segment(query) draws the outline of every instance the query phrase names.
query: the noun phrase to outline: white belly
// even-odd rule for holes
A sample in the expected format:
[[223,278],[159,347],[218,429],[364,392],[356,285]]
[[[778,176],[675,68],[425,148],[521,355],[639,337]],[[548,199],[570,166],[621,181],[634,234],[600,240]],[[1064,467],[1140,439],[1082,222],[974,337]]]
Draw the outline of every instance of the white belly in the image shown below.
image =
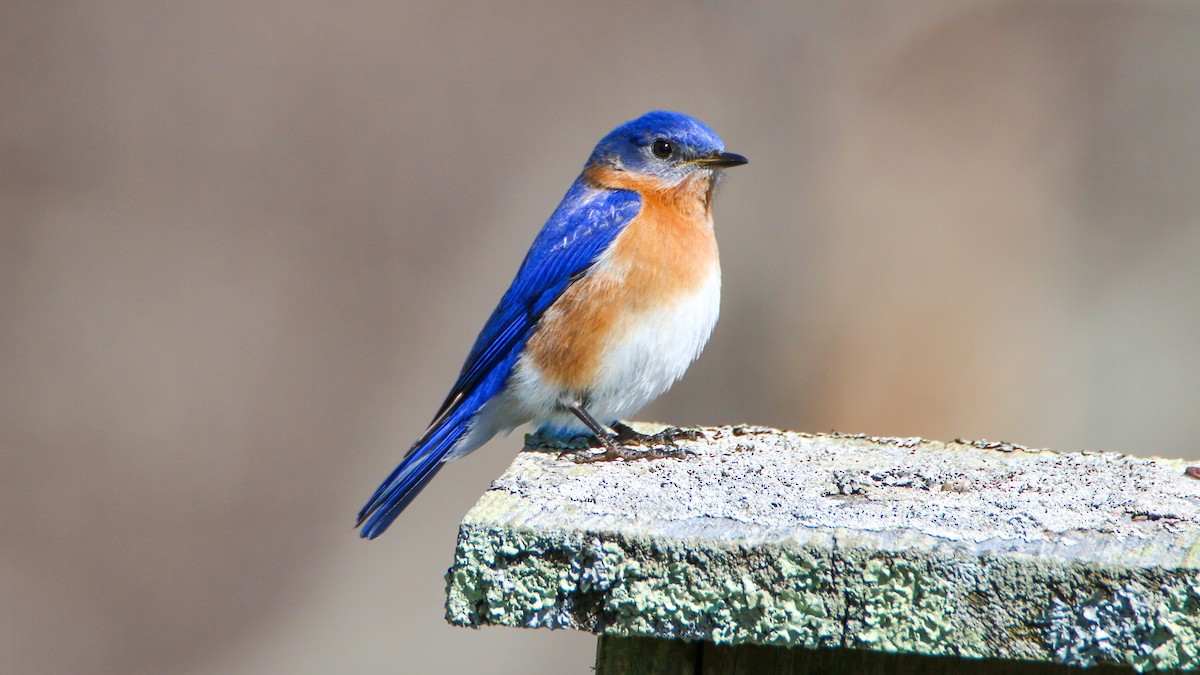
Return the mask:
[[524,356],[518,360],[505,389],[482,408],[466,437],[445,460],[455,459],[469,453],[497,433],[505,433],[528,421],[539,427],[561,432],[586,432],[587,428],[574,414],[561,408],[565,398],[582,398],[589,413],[604,425],[626,418],[670,388],[683,374],[704,348],[718,319],[721,281],[719,266],[714,264],[710,275],[695,293],[628,317],[614,329],[602,351],[601,364],[592,386],[583,392],[567,391],[547,381],[532,362]]
[[669,389],[700,354],[707,342],[718,318],[720,295],[720,269],[714,267],[712,274],[693,295],[678,299],[669,305],[649,310],[629,320],[622,331],[614,331],[620,336],[604,349],[596,386],[589,393],[589,411],[599,420],[605,423],[631,415]]
[[720,295],[720,270],[715,264],[707,280],[692,294],[624,318],[622,323],[613,329],[604,348],[593,384],[582,392],[569,392],[547,381],[528,359],[522,358],[517,363],[502,402],[497,405],[497,419],[526,421],[551,429],[585,431],[586,427],[571,413],[562,409],[563,398],[582,397],[589,414],[604,424],[629,416],[670,388],[702,351],[718,319]]

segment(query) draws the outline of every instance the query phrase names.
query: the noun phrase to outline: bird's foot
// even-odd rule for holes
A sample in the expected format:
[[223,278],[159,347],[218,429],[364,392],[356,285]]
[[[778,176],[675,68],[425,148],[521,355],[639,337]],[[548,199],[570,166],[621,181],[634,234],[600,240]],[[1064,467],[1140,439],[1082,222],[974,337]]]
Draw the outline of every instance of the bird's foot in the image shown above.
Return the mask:
[[654,434],[644,434],[621,422],[616,422],[611,426],[616,433],[615,438],[618,442],[649,446],[660,445],[674,446],[679,440],[696,441],[702,440],[706,438],[699,429],[687,429],[676,427],[668,427]]
[[697,454],[692,450],[676,446],[676,442],[680,440],[696,441],[705,438],[699,430],[671,427],[654,434],[643,434],[622,423],[618,422],[611,425],[616,434],[595,437],[600,441],[600,447],[568,451],[561,454],[560,458],[567,458],[576,463],[591,463],[621,459],[627,461],[644,459],[681,458]]
[[564,453],[559,457],[569,459],[576,464],[585,464],[617,460],[632,461],[642,459],[682,458],[696,454],[693,450],[672,445],[654,445],[631,447],[614,442],[610,445],[605,443],[599,448],[570,451]]

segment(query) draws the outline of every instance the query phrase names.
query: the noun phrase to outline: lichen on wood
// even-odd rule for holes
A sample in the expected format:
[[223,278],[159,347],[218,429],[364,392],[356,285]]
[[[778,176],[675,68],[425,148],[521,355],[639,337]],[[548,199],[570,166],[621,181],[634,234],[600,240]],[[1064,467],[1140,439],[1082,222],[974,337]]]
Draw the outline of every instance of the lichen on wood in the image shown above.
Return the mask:
[[1122,664],[1144,671],[1200,667],[1200,482],[1184,475],[1189,462],[1097,452],[1062,453],[998,443],[797,433],[745,426],[702,429],[704,440],[679,442],[695,453],[683,458],[578,465],[558,455],[565,449],[559,440],[530,436],[528,446],[464,519],[448,584],[447,618],[451,623],[580,629],[602,634],[811,648],[842,647],[900,653],[1028,660],[1076,665]]

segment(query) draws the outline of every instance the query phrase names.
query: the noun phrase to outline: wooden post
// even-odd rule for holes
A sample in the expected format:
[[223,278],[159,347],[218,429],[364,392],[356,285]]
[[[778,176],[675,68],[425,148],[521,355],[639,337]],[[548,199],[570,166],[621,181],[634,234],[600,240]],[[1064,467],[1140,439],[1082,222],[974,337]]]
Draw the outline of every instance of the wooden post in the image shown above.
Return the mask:
[[756,645],[718,645],[702,642],[686,642],[643,637],[620,637],[600,635],[598,642],[596,675],[872,675],[1032,675],[1116,675],[1132,672],[1131,668],[1114,666],[1076,667],[1054,664],[992,659],[966,659],[955,657],[934,657],[911,654],[894,654],[838,648],[819,649],[787,648]]
[[1088,674],[1200,669],[1200,481],[1186,475],[1189,462],[1093,452],[1061,453],[998,443],[805,434],[742,426],[701,429],[705,440],[679,443],[696,453],[680,459],[578,464],[559,456],[564,448],[552,439],[536,437],[463,520],[454,564],[448,573],[447,619],[454,624],[580,629],[599,634],[597,673],[963,673],[1066,673],[1089,665]]

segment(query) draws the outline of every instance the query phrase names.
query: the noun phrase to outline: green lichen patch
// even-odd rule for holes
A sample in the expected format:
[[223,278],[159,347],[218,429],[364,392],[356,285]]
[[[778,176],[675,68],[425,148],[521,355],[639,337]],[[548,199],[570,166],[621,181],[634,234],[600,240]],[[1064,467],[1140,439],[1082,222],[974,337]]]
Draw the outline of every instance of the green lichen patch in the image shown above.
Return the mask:
[[704,639],[716,643],[753,643],[812,646],[835,643],[839,627],[836,609],[829,606],[838,600],[832,588],[828,561],[803,552],[777,550],[753,553],[740,547],[693,550],[681,542],[646,550],[644,545],[633,544],[631,552],[639,562],[636,572],[627,573],[620,584],[613,585],[605,602],[615,619],[606,632]]
[[448,592],[447,619],[453,624],[477,626],[487,624],[532,627],[572,627],[619,635],[648,635],[715,642],[818,646],[840,643],[840,598],[834,590],[828,560],[802,551],[780,550],[750,552],[743,548],[695,550],[684,544],[558,535],[551,537],[465,526],[460,533],[456,562],[447,575]]
[[863,628],[855,637],[859,646],[890,652],[909,652],[935,655],[951,652],[956,600],[953,588],[947,581],[930,572],[927,566],[920,566],[904,560],[871,558],[858,573],[861,577],[858,585]]
[[1057,661],[1070,665],[1088,666],[1098,663],[1114,663],[1128,665],[1141,672],[1200,668],[1200,576],[1188,579],[1169,581],[1156,586],[1147,580],[1134,580],[1106,589],[1097,588],[1085,597],[1075,597],[1071,603],[1055,597],[1048,612],[1049,624],[1046,637]]
[[[582,465],[557,458],[561,447],[523,453],[474,507],[461,526],[454,566],[447,573],[447,619],[458,625],[575,628],[600,634],[788,647],[846,647],[859,650],[1083,665],[1112,664],[1144,671],[1200,669],[1200,484],[1184,476],[1180,460],[1142,459],[1107,453],[1034,452],[990,444],[945,444],[906,439],[795,434],[759,428],[705,428],[705,440],[688,445],[695,454],[681,459]],[[862,476],[847,490],[831,490],[830,476]],[[969,491],[939,488],[955,475],[969,478]]]

